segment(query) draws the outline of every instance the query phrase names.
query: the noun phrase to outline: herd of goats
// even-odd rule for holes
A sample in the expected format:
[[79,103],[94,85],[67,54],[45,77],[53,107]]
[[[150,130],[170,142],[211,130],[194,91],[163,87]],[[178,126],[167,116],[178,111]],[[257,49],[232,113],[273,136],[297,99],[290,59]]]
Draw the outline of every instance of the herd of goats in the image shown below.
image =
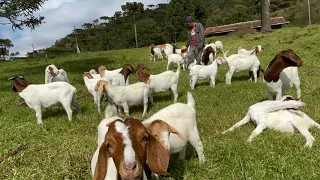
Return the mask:
[[[149,74],[143,71],[148,67],[140,63],[135,68],[130,64],[125,64],[121,69],[109,70],[104,66],[98,67],[98,73],[93,69],[83,74],[84,83],[98,108],[98,112],[101,113],[101,102],[104,97],[109,102],[105,111],[105,117],[98,126],[97,148],[91,162],[91,170],[93,179],[147,179],[146,166],[150,169],[153,177],[166,176],[171,176],[167,171],[171,153],[179,153],[180,158],[184,159],[187,141],[194,147],[201,163],[205,161],[202,142],[198,131],[196,118],[195,101],[191,93],[187,93],[187,104],[177,102],[178,96],[178,85],[181,65],[185,69],[187,57],[186,52],[169,44],[157,45],[150,45],[150,60],[163,59],[163,51],[168,60],[167,71],[157,74]],[[200,64],[196,64],[196,60],[186,67],[189,72],[189,78],[190,88],[194,90],[197,80],[209,78],[210,86],[215,87],[215,78],[220,65],[227,64],[229,68],[226,77],[226,84],[230,84],[233,72],[248,71],[251,78],[256,82],[259,72],[263,72],[263,83],[266,85],[268,100],[257,103],[249,107],[248,111],[244,118],[222,133],[224,134],[251,121],[257,125],[248,138],[249,142],[267,128],[293,133],[297,130],[306,138],[305,147],[311,148],[315,139],[308,130],[313,125],[320,129],[320,125],[299,109],[306,105],[301,100],[300,79],[298,73],[298,67],[303,65],[301,58],[291,49],[281,51],[273,58],[266,69],[262,70],[257,55],[263,48],[259,45],[250,50],[238,49],[238,53],[228,56],[228,51],[224,52],[222,42],[218,41],[214,43],[208,42],[204,48]],[[73,119],[71,105],[81,112],[81,106],[75,101],[76,95],[76,88],[69,83],[66,71],[51,64],[45,68],[45,84],[30,84],[21,76],[9,78],[13,81],[12,90],[18,92],[28,106],[36,111],[37,124],[42,124],[42,107],[48,107],[55,104],[60,104],[65,108],[69,120]],[[149,103],[153,104],[153,93],[163,92],[172,90],[174,103],[160,110],[143,121],[129,116],[129,107],[137,105],[143,105],[143,117],[145,116]],[[294,85],[296,89],[298,100],[286,94],[286,91]],[[137,72],[139,82],[129,84],[129,74]],[[176,72],[169,70],[171,64],[178,64]],[[123,119],[117,115],[123,111],[128,118]],[[222,53],[223,57],[216,57],[218,51]],[[272,99],[275,92],[276,100]]]

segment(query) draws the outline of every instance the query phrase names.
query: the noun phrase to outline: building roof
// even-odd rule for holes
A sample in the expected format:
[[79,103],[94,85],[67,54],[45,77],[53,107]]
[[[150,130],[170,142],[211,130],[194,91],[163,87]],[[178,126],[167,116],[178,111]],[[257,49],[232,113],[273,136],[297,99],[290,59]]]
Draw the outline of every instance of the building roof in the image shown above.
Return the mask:
[[[235,31],[239,29],[246,28],[251,28],[256,29],[261,27],[261,20],[255,20],[253,21],[241,22],[233,24],[226,25],[213,27],[209,27],[205,29],[205,35],[215,34],[220,33],[226,33]],[[289,23],[290,22],[285,21],[283,17],[273,17],[275,18],[271,18],[271,26],[281,25]]]

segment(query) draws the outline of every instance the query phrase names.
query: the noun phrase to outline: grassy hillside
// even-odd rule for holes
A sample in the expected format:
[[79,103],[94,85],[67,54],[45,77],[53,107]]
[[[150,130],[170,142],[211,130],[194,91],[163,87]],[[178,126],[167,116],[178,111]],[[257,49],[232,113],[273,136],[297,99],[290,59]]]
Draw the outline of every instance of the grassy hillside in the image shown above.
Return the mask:
[[[144,48],[77,54],[66,57],[33,61],[17,61],[0,63],[0,135],[0,179],[91,179],[90,166],[91,158],[96,148],[97,125],[104,116],[97,113],[97,108],[91,96],[87,91],[81,73],[104,64],[109,69],[119,68],[126,63],[130,63],[135,66],[140,62],[151,68],[147,72],[155,74],[165,71],[167,61],[151,62],[149,58],[148,47]],[[248,73],[235,73],[231,85],[225,85],[225,75],[227,71],[227,65],[223,65],[218,72],[215,89],[210,87],[208,80],[198,81],[195,89],[191,91],[196,101],[197,120],[199,132],[204,146],[204,151],[207,161],[203,164],[199,164],[195,150],[189,145],[187,149],[187,157],[186,161],[179,160],[178,155],[172,155],[169,170],[172,174],[172,179],[302,179],[315,179],[320,177],[320,129],[311,128],[311,132],[316,140],[311,150],[303,148],[306,139],[300,134],[285,134],[272,130],[267,130],[253,140],[250,145],[246,140],[255,126],[251,123],[225,135],[220,133],[243,118],[249,106],[267,98],[266,91],[261,76],[256,84],[248,81]],[[247,49],[254,45],[261,44],[265,49],[258,56],[264,69],[270,61],[280,50],[291,48],[304,60],[304,65],[298,70],[301,80],[302,100],[307,104],[302,110],[320,123],[320,91],[319,87],[320,81],[320,38],[319,25],[304,27],[284,28],[267,35],[256,34],[243,37],[234,36],[214,37],[210,39],[223,41],[225,50],[230,50],[229,55],[235,53],[239,46]],[[22,75],[30,83],[38,84],[44,82],[44,70],[47,65],[52,63],[66,70],[70,81],[77,89],[77,101],[82,105],[82,115],[73,108],[74,114],[71,123],[67,119],[67,115],[62,107],[51,107],[43,110],[43,125],[37,125],[34,111],[26,106],[18,95],[11,90],[11,82],[6,80],[11,76]],[[161,93],[154,96],[155,105],[149,107],[147,117],[172,103],[171,93]],[[186,93],[190,90],[188,72],[181,71],[178,88],[179,96],[178,101],[186,103]],[[141,119],[142,107],[130,108],[130,115]],[[131,83],[137,82],[137,75],[133,75],[129,78]],[[290,89],[289,94],[296,96],[295,89]]]

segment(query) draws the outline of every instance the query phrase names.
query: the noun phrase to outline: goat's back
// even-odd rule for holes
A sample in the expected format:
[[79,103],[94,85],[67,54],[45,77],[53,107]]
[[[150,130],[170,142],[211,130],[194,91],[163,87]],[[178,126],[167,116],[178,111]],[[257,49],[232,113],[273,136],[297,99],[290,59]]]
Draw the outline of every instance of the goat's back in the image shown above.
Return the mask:
[[229,67],[233,67],[236,68],[236,72],[243,71],[251,70],[254,68],[259,68],[260,63],[259,59],[255,56],[239,54],[234,54],[230,56],[229,56],[227,61],[229,66]]
[[165,91],[171,87],[174,84],[178,83],[178,80],[179,76],[174,72],[169,70],[156,75],[150,75],[149,79],[150,81],[149,86],[150,84],[150,88],[154,90],[156,92]]

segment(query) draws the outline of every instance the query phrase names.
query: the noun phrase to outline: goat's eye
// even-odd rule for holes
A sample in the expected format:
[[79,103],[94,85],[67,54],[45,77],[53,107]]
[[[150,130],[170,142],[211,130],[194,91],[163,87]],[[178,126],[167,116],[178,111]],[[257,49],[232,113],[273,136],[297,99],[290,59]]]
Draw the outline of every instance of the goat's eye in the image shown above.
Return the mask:
[[107,147],[109,149],[114,147],[109,143],[108,142]]
[[147,142],[148,141],[148,137],[146,136],[145,135],[142,139],[143,142]]

